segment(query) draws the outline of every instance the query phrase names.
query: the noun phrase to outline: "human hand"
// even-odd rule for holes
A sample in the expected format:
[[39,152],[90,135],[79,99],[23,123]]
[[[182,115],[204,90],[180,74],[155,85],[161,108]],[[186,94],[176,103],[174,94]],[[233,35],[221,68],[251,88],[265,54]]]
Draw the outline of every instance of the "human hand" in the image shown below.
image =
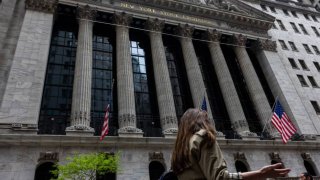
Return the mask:
[[263,178],[271,178],[282,177],[286,175],[290,172],[290,169],[288,168],[283,168],[283,167],[282,163],[279,163],[275,164],[262,167],[259,171],[259,173],[262,177]]

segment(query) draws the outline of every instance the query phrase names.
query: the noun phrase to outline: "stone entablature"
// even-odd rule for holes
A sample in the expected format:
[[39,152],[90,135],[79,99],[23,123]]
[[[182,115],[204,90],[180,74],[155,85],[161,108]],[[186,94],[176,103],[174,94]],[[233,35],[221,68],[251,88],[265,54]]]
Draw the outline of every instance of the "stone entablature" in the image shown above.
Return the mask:
[[201,27],[205,26],[221,30],[232,31],[237,33],[249,34],[255,36],[268,37],[267,32],[271,27],[274,21],[274,17],[271,16],[258,10],[253,9],[244,3],[234,0],[229,0],[228,3],[235,4],[239,11],[220,8],[213,5],[200,5],[183,1],[172,1],[156,0],[152,1],[148,0],[127,0],[123,1],[117,0],[99,0],[95,1],[89,0],[60,0],[59,3],[77,6],[79,4],[83,5],[88,4],[92,4],[97,5],[97,10],[101,11],[105,11],[110,8],[110,12],[115,11],[125,11],[126,13],[137,14],[141,14],[141,17],[145,16],[165,19],[174,23],[180,22],[183,23],[188,23],[201,26]]

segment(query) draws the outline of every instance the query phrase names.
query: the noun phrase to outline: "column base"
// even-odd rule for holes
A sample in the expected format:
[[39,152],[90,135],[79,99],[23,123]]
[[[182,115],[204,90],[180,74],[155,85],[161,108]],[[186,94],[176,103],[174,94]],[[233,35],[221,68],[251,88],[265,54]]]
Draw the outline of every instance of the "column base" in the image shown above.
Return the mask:
[[17,123],[13,123],[11,124],[1,124],[0,127],[0,134],[37,134],[38,131],[37,124],[27,124]]
[[162,132],[165,138],[176,138],[178,130],[177,128],[170,128],[168,129],[167,129]]
[[240,137],[241,135],[242,140],[259,140],[260,138],[260,137],[256,135],[258,134],[248,131],[242,131],[244,132],[239,132]]
[[65,131],[66,131],[66,135],[73,136],[93,136],[94,134],[94,129],[90,127],[81,125],[77,125],[75,126],[71,126],[67,127]]
[[222,134],[224,133],[220,131],[216,131],[216,138],[219,139],[225,139],[225,134]]
[[139,129],[135,127],[129,126],[127,127],[123,127],[119,129],[118,130],[118,136],[121,137],[143,137],[143,131],[140,129]]

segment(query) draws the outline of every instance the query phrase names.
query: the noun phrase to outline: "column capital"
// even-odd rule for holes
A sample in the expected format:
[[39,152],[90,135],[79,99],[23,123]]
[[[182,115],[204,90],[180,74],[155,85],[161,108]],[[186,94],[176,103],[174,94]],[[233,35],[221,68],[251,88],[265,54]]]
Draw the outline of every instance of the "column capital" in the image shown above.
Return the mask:
[[58,0],[26,0],[25,3],[25,8],[28,9],[36,11],[39,11],[49,13],[54,13],[56,9],[58,4]]
[[132,20],[132,16],[124,12],[115,12],[113,18],[114,23],[120,25],[128,26],[131,22]]
[[260,50],[264,50],[268,51],[277,52],[277,46],[276,42],[269,39],[263,39],[265,40],[259,39],[258,39],[256,43],[257,44],[256,48],[258,48]]
[[215,42],[219,42],[221,37],[221,33],[215,29],[211,30],[208,29],[206,34],[206,38],[210,41]]
[[183,25],[179,24],[177,30],[177,34],[184,37],[191,38],[194,31],[194,27],[189,25],[190,24],[187,24]]
[[84,6],[79,6],[77,9],[77,14],[78,18],[83,19],[94,20],[96,16],[97,12],[95,8],[93,8],[88,5]]
[[241,46],[245,46],[247,39],[247,37],[241,34],[236,35],[235,33],[233,36],[233,43],[236,45]]
[[149,18],[148,19],[145,26],[148,30],[160,32],[163,30],[164,26],[165,22],[164,24],[164,20],[160,20],[157,18],[153,19]]

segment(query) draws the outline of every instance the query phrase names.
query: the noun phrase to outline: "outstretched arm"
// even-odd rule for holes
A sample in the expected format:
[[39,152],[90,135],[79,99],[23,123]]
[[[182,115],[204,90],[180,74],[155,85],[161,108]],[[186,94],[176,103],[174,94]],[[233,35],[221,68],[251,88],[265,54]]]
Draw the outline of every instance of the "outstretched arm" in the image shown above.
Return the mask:
[[258,170],[254,171],[247,172],[241,173],[241,177],[242,176],[244,180],[254,180],[270,178],[282,177],[289,173],[290,169],[286,168],[283,168],[282,164],[281,163],[277,163],[277,164],[265,166]]

